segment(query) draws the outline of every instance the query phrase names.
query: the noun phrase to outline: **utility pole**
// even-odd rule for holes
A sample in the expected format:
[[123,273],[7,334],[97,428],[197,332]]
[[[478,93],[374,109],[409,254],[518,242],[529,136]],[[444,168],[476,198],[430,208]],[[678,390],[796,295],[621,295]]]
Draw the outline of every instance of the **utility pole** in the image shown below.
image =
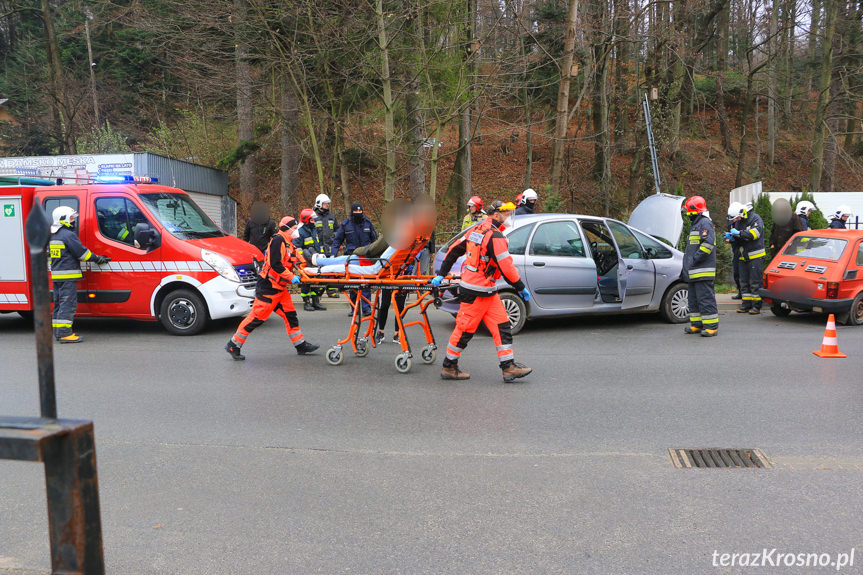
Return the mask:
[[85,22],[85,30],[89,67],[94,114],[96,126],[100,127],[100,119],[97,95],[96,87],[95,68],[96,64],[93,58],[89,24],[89,20],[93,19],[92,13],[88,8],[85,12],[86,17]]

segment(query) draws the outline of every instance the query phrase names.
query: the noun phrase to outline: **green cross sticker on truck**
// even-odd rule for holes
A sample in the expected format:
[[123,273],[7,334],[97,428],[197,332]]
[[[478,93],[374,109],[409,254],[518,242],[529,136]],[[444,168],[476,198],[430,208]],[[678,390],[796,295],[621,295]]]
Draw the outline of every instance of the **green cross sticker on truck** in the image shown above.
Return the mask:
[[3,209],[3,213],[4,217],[14,217],[15,215],[15,208],[14,204],[4,204]]

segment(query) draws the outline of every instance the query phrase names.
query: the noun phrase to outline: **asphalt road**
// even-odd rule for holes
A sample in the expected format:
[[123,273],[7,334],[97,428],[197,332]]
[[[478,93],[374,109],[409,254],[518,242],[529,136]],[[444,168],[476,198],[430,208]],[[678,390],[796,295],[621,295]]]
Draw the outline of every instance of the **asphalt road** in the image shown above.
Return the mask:
[[[473,378],[464,384],[439,380],[439,368],[416,362],[410,375],[399,375],[392,366],[396,346],[388,342],[362,360],[349,355],[341,367],[326,366],[323,356],[298,357],[280,325],[272,320],[249,337],[246,362],[232,362],[222,348],[237,322],[222,322],[200,337],[171,337],[156,326],[123,321],[80,321],[77,326],[87,343],[56,347],[60,416],[95,420],[106,562],[110,574],[515,574],[713,574],[715,552],[848,553],[856,547],[856,563],[841,572],[863,573],[863,422],[863,328],[839,328],[839,345],[849,359],[819,359],[810,352],[820,346],[825,320],[818,316],[752,317],[722,312],[719,338],[683,336],[681,327],[643,316],[556,321],[529,326],[516,340],[516,358],[535,369],[522,384],[502,384],[490,337],[475,337],[460,364]],[[0,462],[0,573],[45,573],[49,571],[43,475],[39,464]],[[0,315],[0,414],[33,415],[39,411],[33,338],[23,321]],[[766,470],[680,470],[671,466],[669,447],[761,448],[776,467]],[[330,346],[348,326],[343,308],[300,315],[308,340]],[[808,573],[836,570],[778,566],[759,569],[728,568],[723,572]],[[441,343],[448,337],[453,319],[437,312],[432,321]]]

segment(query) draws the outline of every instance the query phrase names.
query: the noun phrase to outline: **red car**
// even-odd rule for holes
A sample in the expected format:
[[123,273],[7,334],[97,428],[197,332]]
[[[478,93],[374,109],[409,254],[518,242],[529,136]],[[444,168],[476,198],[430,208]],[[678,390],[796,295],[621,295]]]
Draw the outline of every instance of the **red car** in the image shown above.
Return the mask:
[[848,325],[863,325],[863,230],[848,230],[822,229],[796,233],[786,244],[781,252],[774,257],[764,273],[761,294],[775,315],[783,317],[789,315],[791,311],[808,311],[837,314],[837,320]]

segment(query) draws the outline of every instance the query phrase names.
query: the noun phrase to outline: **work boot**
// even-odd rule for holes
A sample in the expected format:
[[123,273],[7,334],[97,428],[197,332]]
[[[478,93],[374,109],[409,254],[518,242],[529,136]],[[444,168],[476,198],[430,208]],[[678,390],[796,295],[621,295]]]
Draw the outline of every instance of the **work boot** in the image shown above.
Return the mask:
[[67,336],[58,338],[59,343],[63,344],[72,343],[79,343],[83,341],[83,338],[74,333]]
[[750,310],[750,308],[742,307],[738,307],[736,310],[737,313],[748,313]]
[[313,352],[319,348],[319,345],[314,344],[304,341],[304,342],[296,346],[296,350],[299,355],[304,355],[309,354]]
[[245,360],[245,356],[241,354],[241,350],[240,346],[236,345],[233,340],[229,340],[229,342],[225,346],[225,350],[231,355],[232,359],[238,361]]
[[740,293],[735,294],[737,295],[732,295],[731,298],[733,300],[742,300],[742,294]]
[[760,313],[760,309],[758,308],[752,308],[748,310],[748,313],[754,315],[759,315]]
[[327,290],[327,295],[329,298],[333,298],[335,299],[340,297],[339,292],[334,289],[330,289],[332,290]]
[[716,336],[718,332],[718,328],[705,328],[701,333],[702,338],[703,337],[712,337]]
[[316,309],[311,302],[311,298],[307,296],[305,296],[304,298],[303,296],[304,307],[304,311],[309,311],[309,312],[317,310]]
[[506,367],[502,369],[503,378],[504,382],[511,382],[516,379],[524,377],[528,375],[532,372],[532,369],[524,365],[512,362]]
[[689,325],[684,328],[684,333],[692,335],[693,334],[698,334],[702,332],[702,328]]
[[441,373],[441,379],[446,380],[466,380],[470,378],[470,374],[466,372],[460,371],[457,363],[452,363],[451,365],[443,367]]
[[321,305],[319,296],[316,295],[311,297],[311,301],[313,309],[316,310],[324,311],[327,309],[325,306]]

